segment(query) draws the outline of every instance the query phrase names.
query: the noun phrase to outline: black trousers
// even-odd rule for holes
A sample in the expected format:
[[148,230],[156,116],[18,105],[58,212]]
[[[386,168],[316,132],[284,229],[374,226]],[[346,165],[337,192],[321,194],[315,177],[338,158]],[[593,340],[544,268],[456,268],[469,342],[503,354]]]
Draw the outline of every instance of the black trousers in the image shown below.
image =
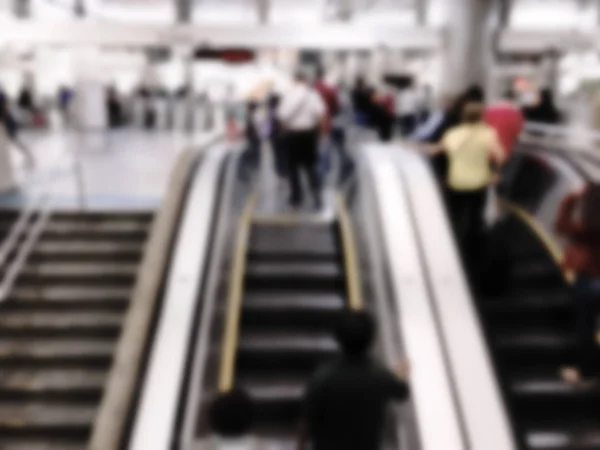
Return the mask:
[[599,322],[600,310],[600,280],[586,275],[579,275],[573,288],[574,294],[577,341],[577,361],[582,374],[588,377],[593,377],[600,376],[600,344],[597,340],[597,333],[600,332]]
[[318,134],[316,130],[309,130],[305,131],[287,131],[285,140],[288,154],[290,193],[290,204],[297,207],[303,203],[303,195],[300,174],[303,169],[306,172],[314,199],[318,207],[321,203],[321,192],[320,179],[317,166],[318,160]]
[[470,191],[459,191],[450,189],[448,193],[448,197],[452,220],[456,236],[461,250],[468,263],[476,263],[479,258],[482,237],[484,228],[484,212],[487,193],[487,189],[483,189]]

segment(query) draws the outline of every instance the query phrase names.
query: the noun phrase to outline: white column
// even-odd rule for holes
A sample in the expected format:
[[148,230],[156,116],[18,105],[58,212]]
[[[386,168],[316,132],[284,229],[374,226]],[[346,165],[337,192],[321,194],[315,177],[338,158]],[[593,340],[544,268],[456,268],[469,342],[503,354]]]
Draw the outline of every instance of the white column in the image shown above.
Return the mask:
[[96,131],[105,130],[107,127],[106,89],[100,81],[92,79],[79,79],[76,85],[76,95],[74,105],[75,111],[74,116],[77,120],[77,124],[80,130],[85,131]]
[[490,0],[448,0],[453,4],[448,7],[447,35],[445,53],[447,73],[445,88],[452,92],[459,92],[468,86],[476,83],[485,86],[486,80],[486,68],[491,62],[491,36],[489,20]]

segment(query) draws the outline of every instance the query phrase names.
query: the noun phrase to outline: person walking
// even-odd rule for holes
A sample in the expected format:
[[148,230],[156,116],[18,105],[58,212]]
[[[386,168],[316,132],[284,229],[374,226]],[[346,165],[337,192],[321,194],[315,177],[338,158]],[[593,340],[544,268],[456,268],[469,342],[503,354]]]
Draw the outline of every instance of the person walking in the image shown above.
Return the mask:
[[524,109],[524,113],[526,120],[537,124],[554,125],[559,125],[562,121],[562,115],[555,103],[553,91],[548,88],[544,88],[540,93],[539,101],[535,106],[526,108]]
[[563,200],[558,211],[555,226],[557,233],[566,238],[568,243],[563,264],[563,270],[576,276],[573,288],[576,322],[577,346],[576,365],[561,368],[562,379],[572,384],[582,384],[593,378],[597,382],[600,377],[600,190],[599,183],[588,185],[567,195]]
[[409,387],[405,380],[408,370],[407,364],[403,361],[394,373],[374,361],[369,355],[375,337],[376,327],[373,318],[365,312],[346,312],[341,319],[336,332],[336,338],[341,349],[341,356],[335,361],[321,368],[310,380],[305,393],[298,440],[298,450],[306,450],[310,441],[310,449],[317,450],[347,449],[358,450],[376,450],[381,448],[386,406],[392,401],[403,402],[409,397]]
[[432,154],[446,152],[449,162],[447,180],[450,211],[459,244],[467,261],[473,263],[477,261],[480,241],[484,226],[484,210],[488,187],[499,180],[499,171],[505,160],[504,152],[495,130],[483,122],[484,104],[478,100],[467,100],[462,113],[462,123],[447,132],[440,143],[432,147]]
[[33,169],[35,165],[35,160],[31,151],[19,138],[19,125],[9,108],[8,100],[5,96],[3,99],[0,99],[0,122],[4,128],[9,141],[22,153],[25,159],[25,167],[28,169]]
[[307,173],[316,208],[320,209],[322,204],[320,179],[317,166],[318,158],[318,143],[322,128],[322,124],[326,116],[326,106],[318,92],[308,83],[307,78],[302,72],[297,72],[292,86],[288,92],[283,95],[277,114],[285,133],[284,141],[287,151],[289,167],[290,196],[289,203],[294,208],[300,207],[303,202],[303,195],[300,178],[300,174],[302,170]]

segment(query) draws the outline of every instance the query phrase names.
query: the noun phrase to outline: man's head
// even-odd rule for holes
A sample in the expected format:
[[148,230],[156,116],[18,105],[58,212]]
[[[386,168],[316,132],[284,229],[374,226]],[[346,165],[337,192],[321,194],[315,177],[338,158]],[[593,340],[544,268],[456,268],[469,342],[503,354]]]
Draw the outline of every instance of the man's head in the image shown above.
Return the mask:
[[483,103],[485,100],[485,95],[482,87],[478,85],[472,85],[463,93],[463,100],[466,102],[479,102]]
[[222,437],[229,438],[239,438],[249,433],[253,425],[254,417],[254,406],[250,397],[243,391],[239,389],[235,389],[218,397],[213,403],[210,408],[209,415],[209,421],[213,432]]
[[345,313],[341,318],[336,331],[336,338],[341,349],[345,356],[354,358],[365,356],[369,351],[373,342],[376,330],[375,323],[371,316],[367,313],[362,311],[358,312],[354,311]]

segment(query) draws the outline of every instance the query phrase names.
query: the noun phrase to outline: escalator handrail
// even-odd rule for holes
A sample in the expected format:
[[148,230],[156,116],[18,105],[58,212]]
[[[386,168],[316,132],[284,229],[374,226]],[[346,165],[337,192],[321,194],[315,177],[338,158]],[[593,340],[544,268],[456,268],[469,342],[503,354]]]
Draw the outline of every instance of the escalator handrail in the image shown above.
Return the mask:
[[403,186],[401,173],[396,169],[391,155],[398,149],[380,144],[367,144],[363,150],[372,179],[378,212],[382,226],[381,235],[386,261],[390,271],[390,279],[393,299],[396,304],[395,313],[391,319],[397,322],[412,367],[411,390],[415,407],[419,439],[424,450],[450,449],[463,450],[469,446],[461,429],[459,413],[452,391],[448,369],[445,363],[434,312],[428,299],[429,295],[417,245],[415,232],[408,208],[408,200]]
[[516,448],[506,408],[497,384],[490,355],[462,266],[450,223],[434,175],[423,156],[408,149],[399,147],[394,149],[396,164],[405,181],[405,187],[416,232],[415,238],[420,249],[433,308],[435,312],[448,369],[453,383],[455,397],[461,420],[461,426],[466,440],[475,449],[512,450]]
[[339,223],[344,262],[346,287],[348,298],[348,305],[351,310],[358,311],[362,310],[364,307],[363,293],[356,250],[356,242],[353,228],[347,206],[341,194],[337,193],[335,199],[336,207]]
[[244,282],[247,264],[248,248],[253,215],[256,208],[258,197],[257,193],[253,193],[247,201],[239,220],[239,224],[237,228],[235,244],[233,252],[233,265],[229,279],[225,321],[221,350],[221,356],[218,383],[219,393],[225,393],[231,390],[234,385],[236,355],[238,345],[241,310],[244,292]]
[[556,265],[561,268],[561,272],[565,281],[569,284],[573,283],[574,279],[574,273],[570,271],[562,269],[564,258],[564,253],[556,243],[549,233],[545,231],[539,222],[527,211],[516,204],[505,199],[499,199],[502,208],[508,211],[523,222],[534,234],[542,244]]
[[[192,331],[194,311],[202,281],[202,275],[206,269],[212,229],[212,213],[217,200],[220,176],[228,152],[216,147],[215,151],[206,151],[197,169],[173,174],[173,186],[180,186],[180,192],[184,197],[173,197],[165,199],[153,226],[149,246],[141,266],[131,302],[124,324],[110,376],[107,393],[101,407],[102,421],[96,424],[90,450],[114,450],[123,447],[129,411],[135,404],[136,385],[140,384],[139,400],[132,422],[128,448],[148,450],[169,448],[173,436],[179,404],[179,399],[186,372],[187,355]],[[151,339],[148,354],[147,369],[140,375],[148,340]],[[155,241],[154,233],[159,231],[160,224],[171,227],[169,235],[160,233]],[[171,202],[182,202],[181,215],[173,212]],[[154,332],[150,334],[155,313],[158,318]],[[172,211],[174,218],[166,218],[167,211]]]

